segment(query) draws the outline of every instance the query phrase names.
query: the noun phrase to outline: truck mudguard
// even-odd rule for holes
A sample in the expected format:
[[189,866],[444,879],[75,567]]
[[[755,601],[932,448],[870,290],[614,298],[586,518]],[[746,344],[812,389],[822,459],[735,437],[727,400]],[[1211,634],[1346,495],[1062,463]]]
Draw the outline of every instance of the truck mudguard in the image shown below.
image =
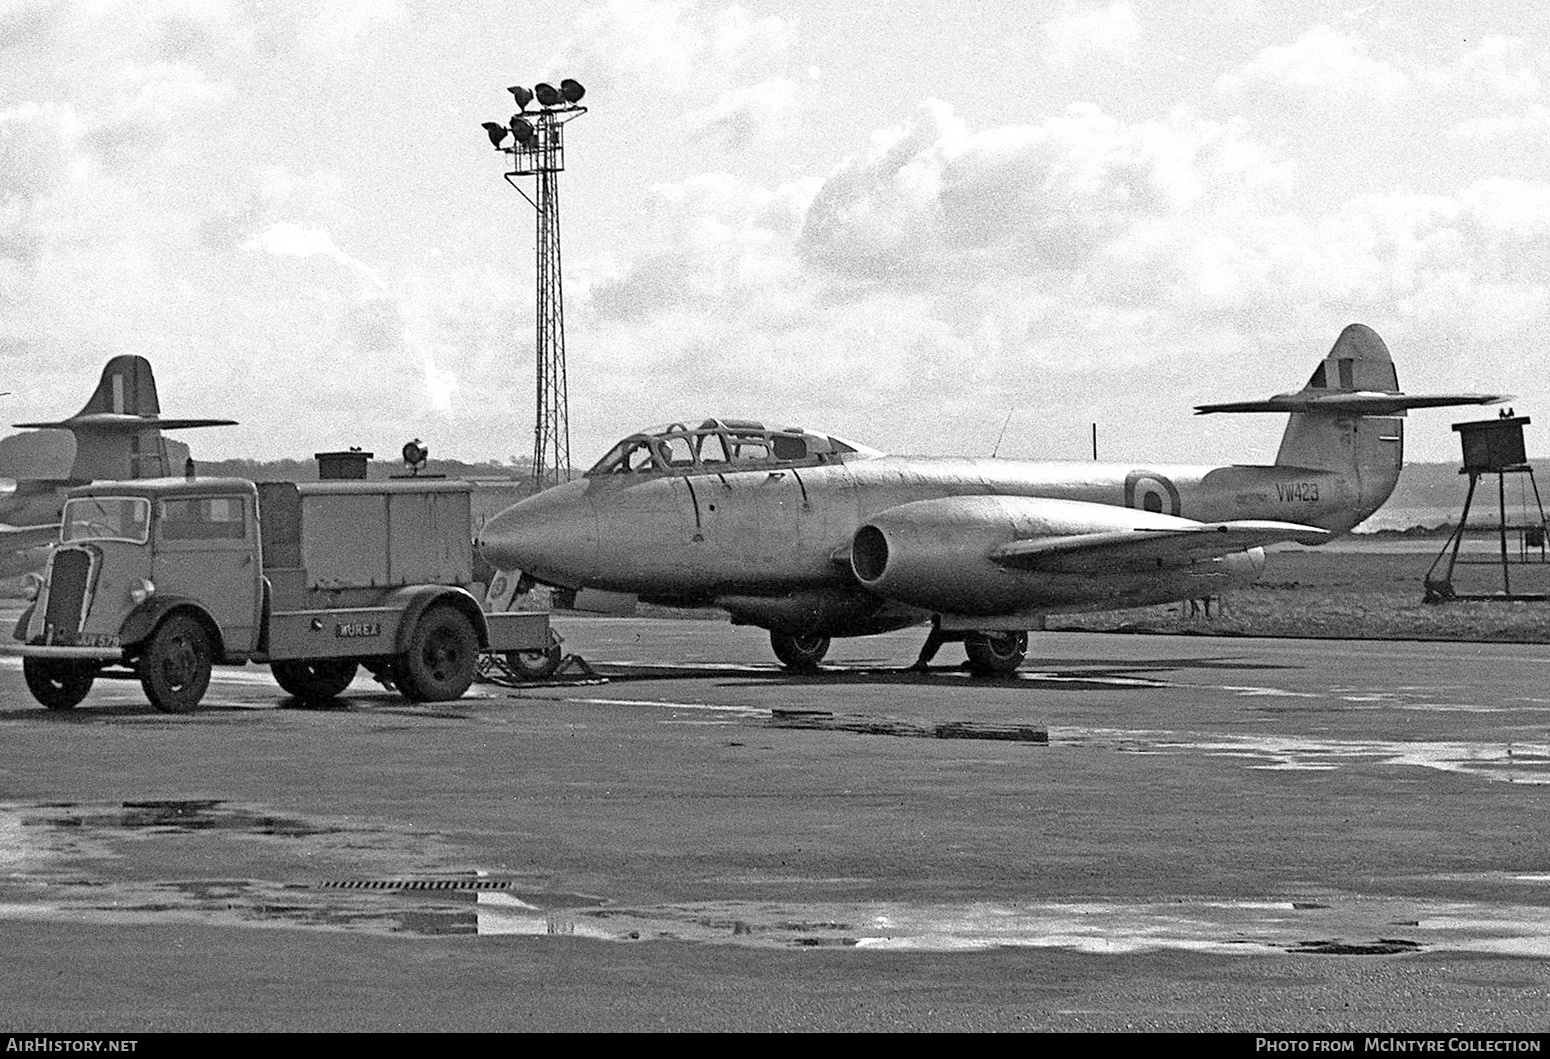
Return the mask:
[[482,609],[476,599],[465,589],[453,586],[431,584],[408,586],[393,592],[384,600],[384,605],[403,608],[395,639],[395,652],[408,650],[410,638],[421,615],[433,605],[445,603],[455,607],[470,619],[475,629],[480,648],[486,648],[489,642],[488,629]]
[[124,620],[120,629],[120,641],[126,650],[135,647],[144,642],[167,615],[178,609],[190,612],[200,619],[211,633],[212,646],[216,660],[225,659],[224,638],[218,624],[198,602],[188,597],[155,595],[137,606]]

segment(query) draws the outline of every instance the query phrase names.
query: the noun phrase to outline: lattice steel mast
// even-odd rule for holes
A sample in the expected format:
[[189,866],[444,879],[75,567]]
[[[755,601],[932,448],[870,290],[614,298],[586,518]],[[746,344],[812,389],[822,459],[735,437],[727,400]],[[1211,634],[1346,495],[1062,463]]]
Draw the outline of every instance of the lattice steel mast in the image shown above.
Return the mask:
[[[558,185],[558,173],[564,170],[563,125],[587,111],[578,103],[586,91],[576,80],[564,79],[558,88],[540,82],[531,91],[521,85],[508,88],[520,109],[506,125],[487,121],[483,126],[496,150],[511,156],[511,170],[503,176],[535,208],[536,326],[535,334],[536,394],[532,479],[536,491],[571,477]],[[513,178],[535,176],[535,195],[530,197]],[[540,108],[531,112],[526,107],[536,99]]]

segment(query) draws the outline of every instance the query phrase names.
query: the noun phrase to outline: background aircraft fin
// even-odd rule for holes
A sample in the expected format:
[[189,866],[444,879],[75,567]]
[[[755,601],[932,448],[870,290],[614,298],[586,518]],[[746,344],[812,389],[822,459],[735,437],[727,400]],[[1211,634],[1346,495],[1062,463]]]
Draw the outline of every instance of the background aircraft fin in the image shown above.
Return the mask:
[[234,420],[193,418],[162,419],[152,366],[143,356],[123,355],[110,359],[96,389],[84,407],[72,418],[54,422],[17,423],[20,428],[69,430],[75,437],[76,450],[69,478],[76,481],[106,480],[153,477],[183,473],[182,462],[161,434],[161,430],[236,424]]

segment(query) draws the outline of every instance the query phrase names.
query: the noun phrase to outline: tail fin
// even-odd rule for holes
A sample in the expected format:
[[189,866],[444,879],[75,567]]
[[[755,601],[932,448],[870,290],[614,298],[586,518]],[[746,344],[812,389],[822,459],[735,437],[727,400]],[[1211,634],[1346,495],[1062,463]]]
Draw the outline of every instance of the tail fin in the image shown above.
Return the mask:
[[1196,406],[1197,415],[1218,412],[1289,412],[1289,417],[1275,465],[1355,475],[1362,505],[1370,513],[1385,501],[1396,485],[1403,458],[1403,417],[1408,409],[1497,403],[1509,399],[1504,395],[1465,393],[1410,395],[1401,393],[1392,359],[1384,342],[1371,328],[1355,323],[1342,330],[1333,347],[1301,390],[1277,395],[1265,400]]
[[123,355],[110,359],[90,400],[74,417],[56,422],[22,423],[17,427],[70,430],[76,438],[76,452],[70,478],[83,481],[166,476],[182,469],[171,467],[167,446],[160,432],[165,429],[234,425],[235,421],[220,419],[162,419],[151,364],[141,356]]

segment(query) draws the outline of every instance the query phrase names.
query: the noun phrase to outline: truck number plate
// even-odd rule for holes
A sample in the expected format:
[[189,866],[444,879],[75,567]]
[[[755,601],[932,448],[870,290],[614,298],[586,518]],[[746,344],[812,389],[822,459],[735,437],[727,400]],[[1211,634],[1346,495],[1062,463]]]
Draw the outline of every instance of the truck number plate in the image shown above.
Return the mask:
[[50,625],[47,630],[44,642],[49,645],[58,646],[72,646],[102,648],[116,648],[121,646],[119,635],[110,634],[83,632],[78,633],[67,630],[59,630]]
[[381,635],[381,622],[341,622],[336,625],[336,637],[342,638],[355,637],[375,637]]

